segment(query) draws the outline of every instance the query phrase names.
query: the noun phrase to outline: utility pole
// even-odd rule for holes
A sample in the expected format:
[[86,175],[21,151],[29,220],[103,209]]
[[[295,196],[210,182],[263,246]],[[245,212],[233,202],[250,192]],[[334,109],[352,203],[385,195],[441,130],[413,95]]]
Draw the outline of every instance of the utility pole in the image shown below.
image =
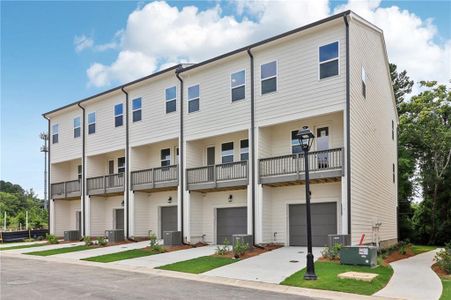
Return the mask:
[[49,134],[45,132],[40,133],[40,137],[44,142],[45,143],[41,146],[40,151],[44,153],[44,198],[45,208],[47,209],[49,205],[49,201],[47,193],[47,171],[48,173],[47,166],[47,160],[48,148]]

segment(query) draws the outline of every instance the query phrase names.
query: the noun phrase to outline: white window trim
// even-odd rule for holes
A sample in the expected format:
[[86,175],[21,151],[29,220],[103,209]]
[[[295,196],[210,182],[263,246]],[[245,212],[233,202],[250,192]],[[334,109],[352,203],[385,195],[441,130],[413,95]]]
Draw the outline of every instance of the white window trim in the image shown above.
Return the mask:
[[[78,116],[74,118],[73,121],[73,138],[80,138],[82,133],[81,130],[81,118],[82,117]],[[74,137],[75,129],[77,129],[80,128],[80,135],[78,137]],[[75,120],[78,119],[79,119],[79,124],[80,124],[77,128],[75,125]]]
[[[299,126],[299,128],[291,129],[289,132],[289,142],[290,148],[289,150],[290,154],[294,154],[292,150],[293,150],[292,137],[292,133],[293,131],[297,131],[298,132],[300,128]],[[299,142],[298,146],[302,145]]]
[[[233,147],[232,152],[232,162],[229,163],[237,162],[235,160],[235,142],[232,140],[230,141],[221,142],[220,146],[221,146],[220,150],[221,154],[221,162],[219,163],[223,164],[223,162],[222,158],[224,157],[222,147],[223,144],[232,143]],[[228,155],[227,155],[225,156],[230,156]]]
[[[198,112],[200,112],[200,104],[201,94],[200,83],[198,83],[196,84],[194,84],[187,87],[187,101],[188,105],[187,106],[187,113],[190,114]],[[189,98],[189,88],[196,86],[197,85],[199,86],[199,94],[197,98]],[[189,112],[189,105],[190,101],[195,100],[195,99],[199,99],[199,108],[198,110],[193,112]]]
[[[164,101],[165,106],[164,107],[165,114],[175,113],[177,110],[177,86],[175,85],[168,87],[164,89],[164,95],[165,103]],[[175,97],[171,99],[166,99],[166,90],[175,87],[176,90]],[[175,101],[176,103],[176,110],[175,110],[171,112],[167,112],[166,106],[169,101]]]
[[[139,98],[132,99],[131,104],[132,108],[131,119],[131,124],[137,123],[142,121],[143,119],[142,112],[142,108],[143,104],[142,97],[137,97]],[[133,118],[133,113],[136,111],[138,111],[141,110],[141,119],[137,121],[134,121]],[[138,99],[141,99],[141,105],[139,109],[133,109],[133,101]]]
[[242,149],[246,149],[247,148],[242,148],[241,145],[241,141],[247,140],[248,142],[247,152],[248,156],[248,162],[250,159],[250,150],[249,152],[250,145],[249,138],[244,138],[246,139],[240,139],[239,142],[239,149],[240,153],[239,151],[240,156],[239,154],[240,161],[242,161],[241,158],[241,154],[243,154]]
[[[230,99],[231,103],[234,103],[246,100],[246,91],[247,77],[247,73],[245,68],[239,70],[231,72],[229,75],[230,81]],[[234,87],[232,87],[232,75],[237,73],[241,72],[244,71],[244,84],[239,85]],[[232,94],[233,89],[241,87],[244,86],[245,90],[245,97],[242,99],[237,100],[233,101],[233,92]]]
[[[114,128],[119,128],[123,126],[124,124],[124,104],[122,103],[118,103],[114,105]],[[122,118],[122,125],[118,126],[116,126],[115,120],[117,116],[121,116]],[[122,105],[122,113],[118,115],[116,115],[115,108],[118,105]]]
[[164,161],[167,161],[167,159],[161,159],[161,154],[163,150],[165,150],[169,149],[169,165],[165,167],[171,166],[172,164],[172,156],[171,156],[172,154],[171,147],[166,147],[168,148],[161,148],[160,151],[160,167],[163,167],[161,163]]
[[[94,124],[96,125],[97,117],[95,110],[94,112],[91,112],[87,114],[88,118],[88,135],[91,135],[96,133],[97,131],[97,126],[94,127],[96,127],[94,132],[93,133],[89,133],[89,125]],[[95,118],[94,122],[89,122],[89,116],[90,114],[94,114],[94,120]]]
[[[278,76],[279,74],[278,69],[279,63],[278,59],[274,59],[274,60],[267,61],[263,63],[260,64],[259,73],[260,71],[260,96],[270,95],[278,92],[279,91],[279,87],[278,85],[279,81]],[[268,64],[274,62],[276,62],[276,74],[272,76],[262,79],[262,65]],[[262,81],[265,80],[270,79],[272,78],[276,78],[276,89],[275,91],[263,94],[262,91]]]
[[[124,168],[124,172],[122,173],[125,173],[126,169],[126,161],[125,156],[120,156],[122,157],[117,157],[116,162],[117,160],[116,173],[117,174],[121,173],[119,171],[120,168]],[[119,164],[119,160],[120,158],[124,158],[124,163],[122,167]],[[113,161],[114,163],[114,160]]]
[[[59,143],[59,123],[57,123],[52,125],[52,132],[51,136],[52,140],[51,139],[51,144],[57,144]],[[58,137],[58,141],[54,142],[53,143],[53,138],[56,134]],[[54,129],[56,125],[57,131],[56,129],[56,133]]]
[[329,149],[333,149],[335,145],[331,142],[333,142],[332,127],[332,122],[325,122],[323,123],[319,123],[314,125],[313,128],[314,132],[313,132],[315,136],[314,143],[312,146],[315,150],[313,151],[318,151],[317,142],[317,133],[318,129],[327,127],[328,129],[329,145]]
[[[317,79],[318,77],[318,81],[321,81],[333,78],[339,77],[341,74],[340,61],[340,57],[341,53],[340,48],[341,45],[339,40],[335,40],[333,41],[332,41],[320,44],[317,48],[317,60],[318,64],[317,68],[318,74]],[[337,58],[333,58],[322,62],[320,62],[320,48],[322,47],[334,43],[338,43],[338,54]],[[337,75],[331,76],[324,78],[321,79],[320,76],[320,68],[321,64],[327,63],[335,60],[338,60],[338,73]]]

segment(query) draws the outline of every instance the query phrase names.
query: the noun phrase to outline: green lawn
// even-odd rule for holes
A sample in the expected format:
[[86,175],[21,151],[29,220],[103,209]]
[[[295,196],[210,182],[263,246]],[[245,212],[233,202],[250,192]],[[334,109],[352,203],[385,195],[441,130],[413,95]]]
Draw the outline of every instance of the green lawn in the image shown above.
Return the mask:
[[90,249],[94,249],[93,248],[92,246],[80,245],[78,246],[68,247],[56,249],[39,251],[25,253],[23,253],[28,255],[47,256],[54,255],[58,254],[67,253],[73,252],[86,250]]
[[423,245],[413,245],[412,248],[413,253],[416,255],[433,250],[434,250],[438,247],[435,246]]
[[[366,295],[372,295],[386,285],[393,274],[393,270],[388,265],[387,267],[381,266],[371,269],[370,267],[360,266],[340,265],[339,263],[331,262],[315,262],[315,271],[319,279],[315,281],[306,281],[303,279],[305,268],[293,274],[280,284],[285,285],[308,288],[338,291]],[[380,274],[371,282],[367,282],[348,279],[339,279],[336,275],[349,271],[363,272],[370,273],[375,273]]]
[[239,261],[238,259],[234,259],[226,257],[210,256],[204,256],[197,258],[193,259],[179,262],[159,267],[156,269],[160,269],[174,271],[189,273],[198,274],[203,273],[216,268],[233,263]]
[[158,254],[158,252],[155,252],[145,248],[141,249],[137,249],[129,250],[121,252],[108,254],[97,256],[86,258],[81,260],[83,260],[96,262],[107,263],[122,260],[130,259]]
[[11,250],[18,249],[33,248],[31,247],[45,246],[49,244],[45,243],[39,243],[37,244],[32,244],[22,245],[18,245],[10,247],[1,247],[0,250],[1,251]]
[[443,288],[442,294],[440,300],[451,300],[451,278],[449,279],[445,279],[443,278],[441,279]]

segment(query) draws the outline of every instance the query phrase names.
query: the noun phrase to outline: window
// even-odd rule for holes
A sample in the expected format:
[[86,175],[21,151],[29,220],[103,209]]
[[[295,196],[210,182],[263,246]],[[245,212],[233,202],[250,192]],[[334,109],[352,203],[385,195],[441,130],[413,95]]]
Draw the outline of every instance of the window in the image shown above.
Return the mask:
[[329,44],[319,47],[319,57],[320,79],[322,79],[337,75],[338,75],[339,71],[339,64],[338,59],[339,53],[339,46],[337,41],[333,43]]
[[249,158],[249,144],[248,139],[244,140],[241,140],[240,143],[240,160],[243,161],[247,161]]
[[232,102],[240,100],[245,99],[245,70],[243,70],[238,72],[231,74],[231,92]]
[[391,121],[392,125],[392,140],[396,139],[395,138],[395,125],[393,120]]
[[366,75],[365,70],[362,65],[361,78],[362,76],[362,94],[365,99],[366,97]]
[[52,144],[54,144],[58,143],[59,139],[59,126],[58,124],[54,124],[52,127]]
[[392,167],[392,174],[393,178],[393,182],[394,184],[396,180],[395,173],[395,164],[393,164]]
[[117,172],[120,173],[125,173],[125,157],[122,157],[118,158],[117,169],[118,167]]
[[167,88],[165,91],[166,109],[166,113],[176,112],[176,88],[174,85],[173,87]]
[[302,153],[302,150],[301,145],[298,138],[297,139],[298,130],[295,130],[291,132],[291,140],[292,150],[292,154],[295,154]]
[[199,85],[195,85],[188,88],[188,111],[189,113],[199,111],[200,91]]
[[122,103],[114,106],[115,123],[115,127],[119,127],[123,125],[123,105]]
[[170,148],[165,148],[167,149],[161,149],[161,167],[170,166],[171,162],[170,158],[171,160]]
[[263,64],[261,66],[261,95],[269,93],[274,92],[277,90],[277,63],[278,62],[274,61],[269,63]]
[[136,122],[141,120],[142,118],[142,102],[141,98],[137,98],[137,99],[132,100],[132,116],[133,122]]
[[222,159],[222,163],[229,163],[233,162],[233,142],[229,142],[227,143],[223,143],[221,147],[222,153],[221,152]]
[[96,116],[95,112],[93,112],[88,114],[88,134],[92,134],[96,132]]
[[82,178],[82,165],[78,165],[77,169],[78,175],[78,179],[81,180]]
[[75,117],[73,121],[73,134],[74,138],[76,138],[80,137],[81,133],[81,124],[80,117]]

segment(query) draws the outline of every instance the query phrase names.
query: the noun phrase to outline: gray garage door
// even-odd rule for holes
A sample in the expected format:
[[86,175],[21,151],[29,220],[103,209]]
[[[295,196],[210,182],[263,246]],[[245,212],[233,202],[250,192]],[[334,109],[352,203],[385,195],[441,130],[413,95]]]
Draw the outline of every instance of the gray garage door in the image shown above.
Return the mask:
[[232,234],[247,234],[247,207],[237,207],[235,208],[217,208],[217,244],[222,244],[226,238],[231,244]]
[[163,236],[163,232],[166,231],[177,231],[177,206],[172,206],[168,207],[161,207],[161,236]]
[[[317,203],[311,205],[312,233],[312,246],[323,246],[327,245],[327,234],[335,234],[337,231],[337,218],[336,203]],[[289,205],[289,222],[290,246],[307,246],[306,225],[306,205],[304,204]]]

